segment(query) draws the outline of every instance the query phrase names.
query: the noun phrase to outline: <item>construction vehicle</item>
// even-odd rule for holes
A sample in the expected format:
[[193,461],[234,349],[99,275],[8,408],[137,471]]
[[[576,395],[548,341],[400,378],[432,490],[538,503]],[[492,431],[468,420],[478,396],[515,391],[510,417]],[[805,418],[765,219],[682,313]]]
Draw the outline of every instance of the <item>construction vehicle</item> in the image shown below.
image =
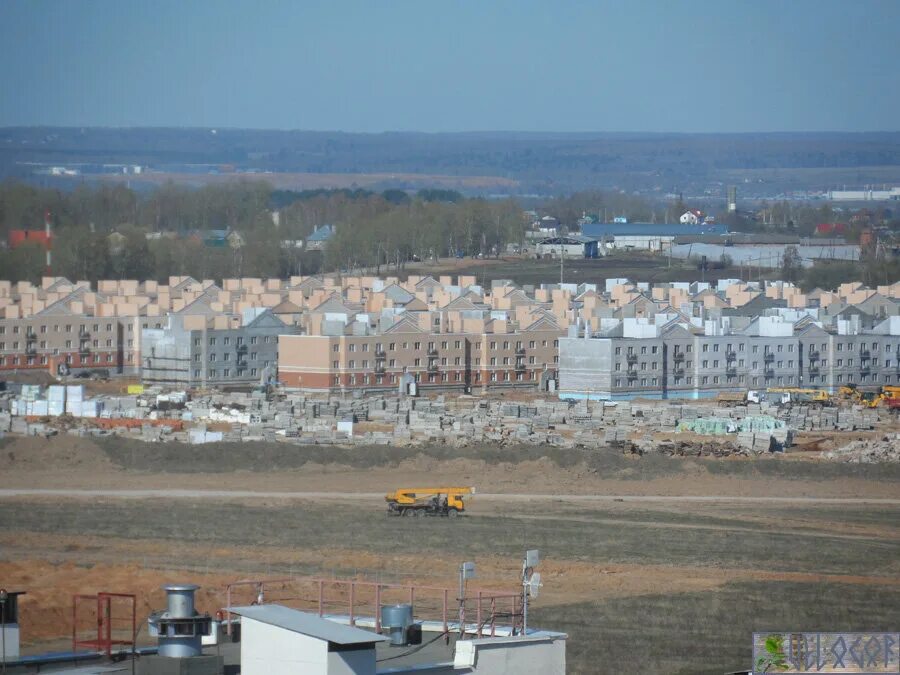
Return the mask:
[[716,403],[721,407],[731,407],[747,405],[749,403],[760,403],[762,399],[759,392],[755,390],[751,390],[746,392],[719,392],[716,397]]
[[716,397],[716,402],[719,407],[732,407],[746,405],[747,399],[746,394],[742,392],[719,392]]
[[803,388],[785,387],[777,387],[767,389],[768,393],[777,397],[781,404],[796,403],[808,403],[822,405],[832,405],[831,396],[825,390]]
[[388,505],[388,514],[398,516],[439,516],[456,517],[465,511],[465,498],[475,494],[475,487],[438,487],[436,488],[402,488],[385,495],[385,500]]
[[874,408],[880,405],[883,400],[892,397],[892,393],[887,390],[897,390],[897,394],[900,395],[900,388],[887,386],[883,388],[881,392],[867,391],[862,391],[854,384],[843,385],[839,389],[839,395],[844,399],[869,408]]

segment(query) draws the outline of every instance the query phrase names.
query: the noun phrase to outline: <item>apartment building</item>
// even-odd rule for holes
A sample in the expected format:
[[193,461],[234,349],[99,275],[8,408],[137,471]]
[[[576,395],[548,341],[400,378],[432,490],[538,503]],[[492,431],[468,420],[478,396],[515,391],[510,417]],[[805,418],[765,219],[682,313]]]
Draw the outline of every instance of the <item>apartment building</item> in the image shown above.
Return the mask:
[[203,316],[199,315],[171,315],[165,328],[147,328],[142,331],[141,368],[142,383],[159,384],[188,389],[193,388],[244,386],[265,383],[276,380],[279,337],[292,330],[268,309],[245,309],[240,316],[228,315]]
[[137,328],[134,318],[120,317],[94,317],[69,313],[44,312],[27,319],[0,319],[0,371],[33,370],[55,370],[59,364],[66,363],[72,372],[87,369],[107,369],[111,374],[133,372],[136,366],[132,349]]
[[588,392],[611,396],[700,396],[724,388],[742,389],[784,386],[834,387],[850,382],[873,387],[896,378],[895,331],[890,322],[900,314],[900,282],[871,289],[857,283],[806,292],[786,282],[750,282],[727,278],[717,282],[635,283],[625,279],[608,279],[602,284],[548,284],[535,287],[498,279],[482,287],[473,276],[411,276],[407,278],[362,276],[223,279],[219,282],[172,276],[168,281],[102,280],[94,287],[88,282],[46,277],[40,284],[0,282],[0,373],[26,368],[55,370],[64,361],[74,370],[102,368],[113,374],[139,374],[148,382],[169,383],[178,387],[243,386],[276,376],[286,387],[333,392],[396,388],[416,381],[421,389],[465,390],[516,387],[550,389],[568,367],[571,395]]
[[285,335],[279,342],[279,381],[286,387],[311,390],[373,390],[398,388],[406,373],[423,389],[452,389],[468,391],[476,387],[547,387],[548,380],[555,380],[558,342],[564,331],[555,326],[547,325],[504,333],[428,333],[421,331],[404,331],[404,327],[381,334],[358,336]]
[[869,330],[861,330],[858,321],[840,322],[831,332],[808,317],[795,321],[777,315],[752,318],[741,328],[710,321],[703,327],[677,320],[659,327],[643,323],[644,335],[627,324],[618,333],[611,331],[606,335],[574,330],[560,341],[560,396],[564,398],[627,399],[639,397],[654,398],[700,398],[716,396],[720,392],[779,387],[817,388],[832,392],[846,383],[876,390],[879,386],[900,384],[900,316],[889,317]]

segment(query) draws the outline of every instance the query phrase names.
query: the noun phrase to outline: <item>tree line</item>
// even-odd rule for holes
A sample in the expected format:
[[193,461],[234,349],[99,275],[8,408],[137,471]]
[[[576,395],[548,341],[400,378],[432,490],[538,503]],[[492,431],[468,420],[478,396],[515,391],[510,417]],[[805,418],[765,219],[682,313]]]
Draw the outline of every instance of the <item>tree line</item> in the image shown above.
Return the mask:
[[[53,229],[53,273],[74,279],[95,281],[104,278],[166,279],[174,274],[217,279],[236,276],[283,277],[327,271],[402,269],[409,260],[460,255],[501,255],[509,243],[521,243],[527,223],[515,202],[467,198],[452,190],[423,190],[413,194],[399,190],[319,190],[298,192],[275,190],[265,181],[238,181],[195,188],[168,183],[151,192],[141,194],[121,184],[82,185],[68,192],[13,182],[0,183],[0,234],[5,243],[12,229],[43,229],[45,214],[49,214]],[[13,250],[0,249],[0,278],[37,281],[45,270],[44,251],[40,244],[26,243]],[[323,250],[310,250],[303,243],[316,228],[331,223],[337,232]]]

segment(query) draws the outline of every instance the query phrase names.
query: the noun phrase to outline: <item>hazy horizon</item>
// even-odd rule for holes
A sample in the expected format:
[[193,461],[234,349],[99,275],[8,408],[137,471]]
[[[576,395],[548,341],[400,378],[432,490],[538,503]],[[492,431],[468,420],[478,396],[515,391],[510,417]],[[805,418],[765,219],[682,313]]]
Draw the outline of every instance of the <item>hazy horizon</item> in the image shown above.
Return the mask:
[[893,33],[900,22],[900,3],[891,0],[770,2],[630,2],[566,3],[518,2],[437,4],[410,2],[217,2],[55,2],[51,0],[8,0],[0,5],[0,82],[7,94],[0,101],[0,126],[220,128],[360,132],[474,133],[516,130],[520,133],[731,133],[896,131],[900,93],[895,86],[900,44]]

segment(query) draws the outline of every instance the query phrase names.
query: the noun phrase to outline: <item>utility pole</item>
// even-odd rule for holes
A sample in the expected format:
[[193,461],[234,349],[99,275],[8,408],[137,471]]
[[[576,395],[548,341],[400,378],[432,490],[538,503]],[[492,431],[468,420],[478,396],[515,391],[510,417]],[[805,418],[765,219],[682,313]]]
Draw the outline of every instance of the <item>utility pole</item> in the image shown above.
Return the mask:
[[561,242],[560,245],[559,251],[560,257],[560,285],[564,284],[563,283],[564,273],[564,256],[563,245]]
[[8,592],[4,589],[0,589],[0,631],[2,642],[2,673],[5,675],[7,670],[6,665],[6,650],[5,645],[6,625],[5,608],[8,597]]

